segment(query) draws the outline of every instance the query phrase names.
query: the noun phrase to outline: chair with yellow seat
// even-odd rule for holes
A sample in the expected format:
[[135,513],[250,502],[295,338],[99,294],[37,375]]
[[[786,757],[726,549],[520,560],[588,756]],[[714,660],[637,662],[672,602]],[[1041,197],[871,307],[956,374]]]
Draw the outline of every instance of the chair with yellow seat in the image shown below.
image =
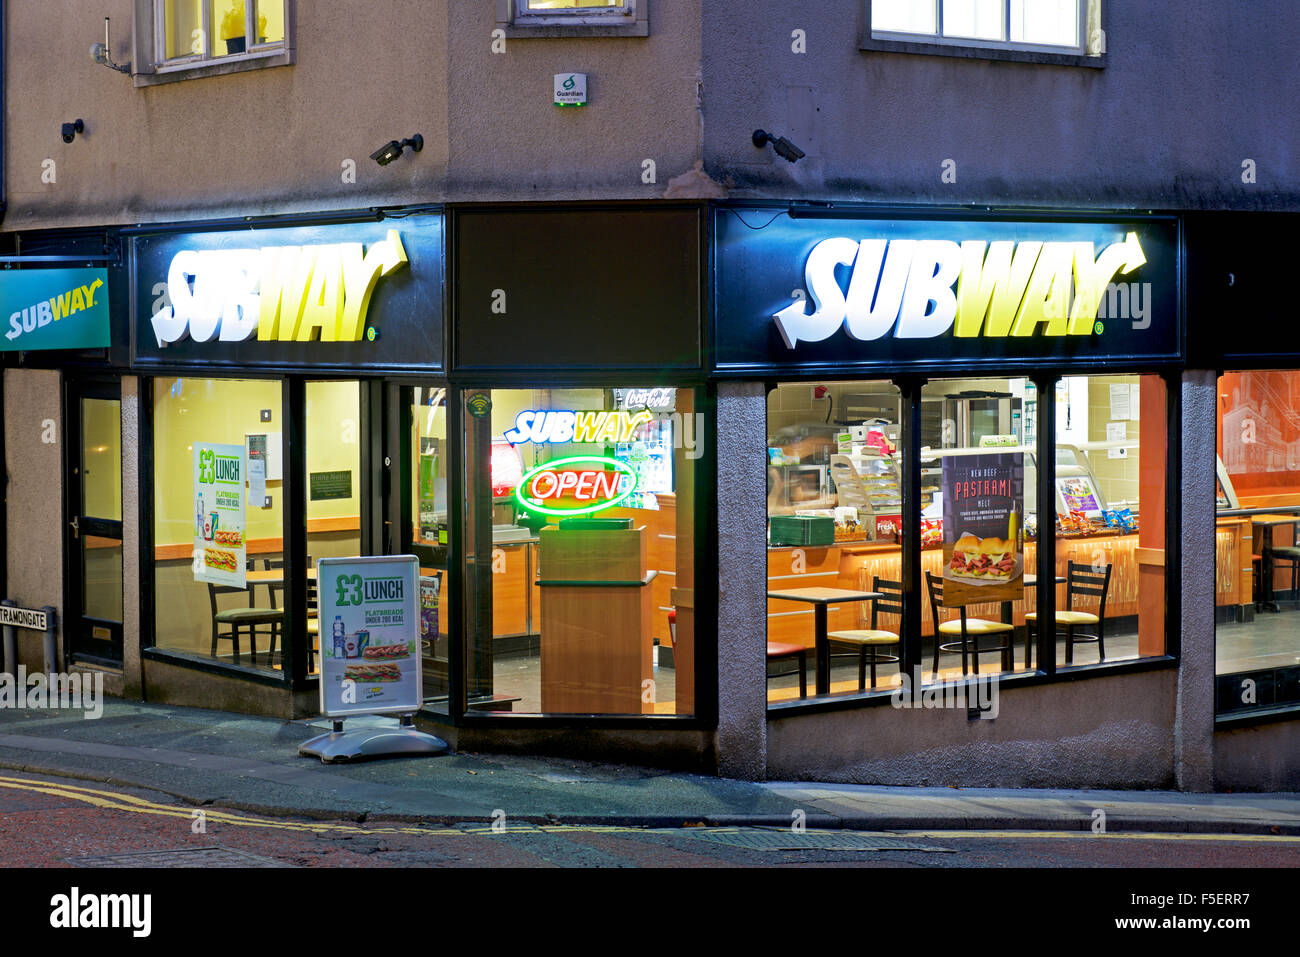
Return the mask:
[[[901,582],[892,581],[873,576],[870,591],[881,593],[882,597],[872,600],[871,625],[870,629],[855,629],[830,632],[827,637],[830,642],[852,645],[857,648],[859,671],[859,690],[865,690],[867,665],[870,666],[871,687],[875,688],[877,684],[877,664],[894,663],[900,660],[897,655],[881,653],[880,648],[896,644],[901,640],[897,633],[879,628],[879,614],[899,615],[901,621],[903,590]],[[866,578],[865,569],[861,578]]]
[[[1012,624],[968,617],[965,606],[959,606],[960,618],[940,622],[939,609],[945,607],[943,600],[944,580],[940,577],[926,570],[926,578],[934,626],[934,643],[935,647],[932,673],[938,673],[940,653],[961,650],[963,675],[968,674],[968,654],[975,674],[979,674],[979,654],[997,652],[1002,653],[1002,670],[1009,672],[1013,670],[1012,645],[1014,638],[1014,628]],[[981,649],[978,638],[988,635],[1002,635],[1005,639],[1003,643]],[[960,641],[943,643],[940,636],[960,636]]]
[[[1104,644],[1104,626],[1105,608],[1112,565],[1107,562],[1103,572],[1097,572],[1090,566],[1070,561],[1068,565],[1066,610],[1056,611],[1055,618],[1058,631],[1064,631],[1066,638],[1065,665],[1073,664],[1073,642],[1097,642],[1099,647],[1099,662],[1105,661]],[[1075,596],[1098,599],[1097,613],[1075,610]],[[1096,625],[1096,634],[1075,635],[1076,627]],[[1037,612],[1030,612],[1025,615],[1027,625],[1037,621]]]

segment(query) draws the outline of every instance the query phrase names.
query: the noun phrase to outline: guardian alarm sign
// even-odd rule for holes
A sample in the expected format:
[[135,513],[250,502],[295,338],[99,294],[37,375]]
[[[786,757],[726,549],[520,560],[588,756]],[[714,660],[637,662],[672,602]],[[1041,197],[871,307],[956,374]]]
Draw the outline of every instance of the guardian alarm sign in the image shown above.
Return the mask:
[[1177,224],[1173,218],[1148,217],[1114,222],[1049,220],[885,218],[801,218],[796,209],[728,208],[715,209],[716,263],[716,369],[938,365],[959,361],[1022,365],[1052,359],[1111,361],[1118,359],[1178,360],[1183,345],[1178,320]]

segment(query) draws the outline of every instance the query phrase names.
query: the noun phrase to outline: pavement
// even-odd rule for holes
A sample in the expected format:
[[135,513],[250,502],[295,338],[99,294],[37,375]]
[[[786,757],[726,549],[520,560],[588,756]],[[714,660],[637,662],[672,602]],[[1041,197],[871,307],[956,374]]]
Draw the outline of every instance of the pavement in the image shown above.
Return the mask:
[[[329,764],[297,755],[298,744],[330,728],[327,720],[289,721],[183,707],[105,699],[102,717],[88,721],[79,710],[0,709],[0,769],[45,774],[166,793],[189,803],[272,815],[361,821],[375,819],[454,823],[507,819],[535,823],[661,827],[750,825],[788,827],[802,815],[805,827],[866,830],[977,829],[1076,831],[1093,829],[1103,812],[1106,831],[1300,835],[1300,793],[1200,794],[1155,791],[911,788],[800,782],[747,782],[643,768],[524,756],[462,753]],[[347,726],[395,724],[395,719],[349,719]]]

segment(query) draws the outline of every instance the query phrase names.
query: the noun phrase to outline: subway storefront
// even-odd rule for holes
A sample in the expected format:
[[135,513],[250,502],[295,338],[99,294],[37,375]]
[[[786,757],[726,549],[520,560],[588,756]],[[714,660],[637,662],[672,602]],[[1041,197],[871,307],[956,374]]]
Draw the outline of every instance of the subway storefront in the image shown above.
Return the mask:
[[762,437],[719,435],[719,487],[750,490],[736,499],[734,524],[720,511],[719,550],[742,568],[763,568],[767,574],[723,583],[718,639],[725,686],[729,644],[746,642],[730,623],[765,632],[765,775],[901,784],[1168,786],[1173,779],[1181,625],[1180,431],[1183,365],[1179,223],[1173,216],[954,215],[933,211],[812,208],[755,204],[714,209],[715,270],[712,365],[721,408],[762,428]]
[[142,230],[130,236],[135,290],[132,367],[139,377],[140,522],[140,677],[146,699],[296,717],[317,713],[322,652],[334,653],[317,615],[315,562],[329,557],[420,552],[421,582],[434,630],[425,635],[424,686],[429,696],[447,698],[446,529],[447,446],[443,282],[443,215],[422,213],[351,222],[202,231]]
[[[939,211],[752,203],[471,206],[119,231],[111,254],[64,265],[108,270],[110,344],[7,355],[9,597],[38,608],[52,580],[63,621],[62,664],[103,670],[125,696],[304,720],[317,716],[323,652],[314,562],[338,555],[416,554],[420,569],[424,723],[463,749],[543,752],[680,767],[739,777],[986,786],[1273,788],[1296,786],[1295,544],[1300,504],[1289,479],[1295,338],[1271,321],[1285,216]],[[16,457],[19,421],[58,422],[55,445]],[[47,237],[45,250],[89,256],[68,237]],[[50,454],[66,521],[50,512]],[[39,641],[26,637],[19,659],[40,662]],[[52,556],[17,542],[59,539]]]
[[67,621],[85,620],[99,644],[67,638],[59,653],[67,666],[104,670],[111,690],[148,700],[307,720],[318,714],[322,655],[334,653],[330,622],[321,622],[314,567],[320,558],[410,553],[419,557],[424,720],[462,747],[523,736],[528,748],[617,748],[628,757],[709,769],[715,708],[708,642],[696,642],[697,621],[712,622],[710,580],[697,587],[695,568],[710,567],[711,418],[702,354],[704,210],[693,205],[384,211],[232,224],[153,226],[113,232],[131,295],[116,304],[114,348],[78,356],[52,352],[46,364],[70,427],[65,493],[88,535],[64,543]]

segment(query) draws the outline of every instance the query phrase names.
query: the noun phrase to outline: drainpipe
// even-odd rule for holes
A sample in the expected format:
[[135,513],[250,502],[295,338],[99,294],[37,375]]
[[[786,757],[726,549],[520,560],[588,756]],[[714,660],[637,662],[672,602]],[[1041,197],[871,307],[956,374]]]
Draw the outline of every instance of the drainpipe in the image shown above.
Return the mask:
[[[3,117],[5,102],[5,53],[4,38],[5,4],[0,0],[0,117]],[[3,222],[7,207],[5,188],[4,147],[4,132],[5,124],[0,120],[0,223]]]

